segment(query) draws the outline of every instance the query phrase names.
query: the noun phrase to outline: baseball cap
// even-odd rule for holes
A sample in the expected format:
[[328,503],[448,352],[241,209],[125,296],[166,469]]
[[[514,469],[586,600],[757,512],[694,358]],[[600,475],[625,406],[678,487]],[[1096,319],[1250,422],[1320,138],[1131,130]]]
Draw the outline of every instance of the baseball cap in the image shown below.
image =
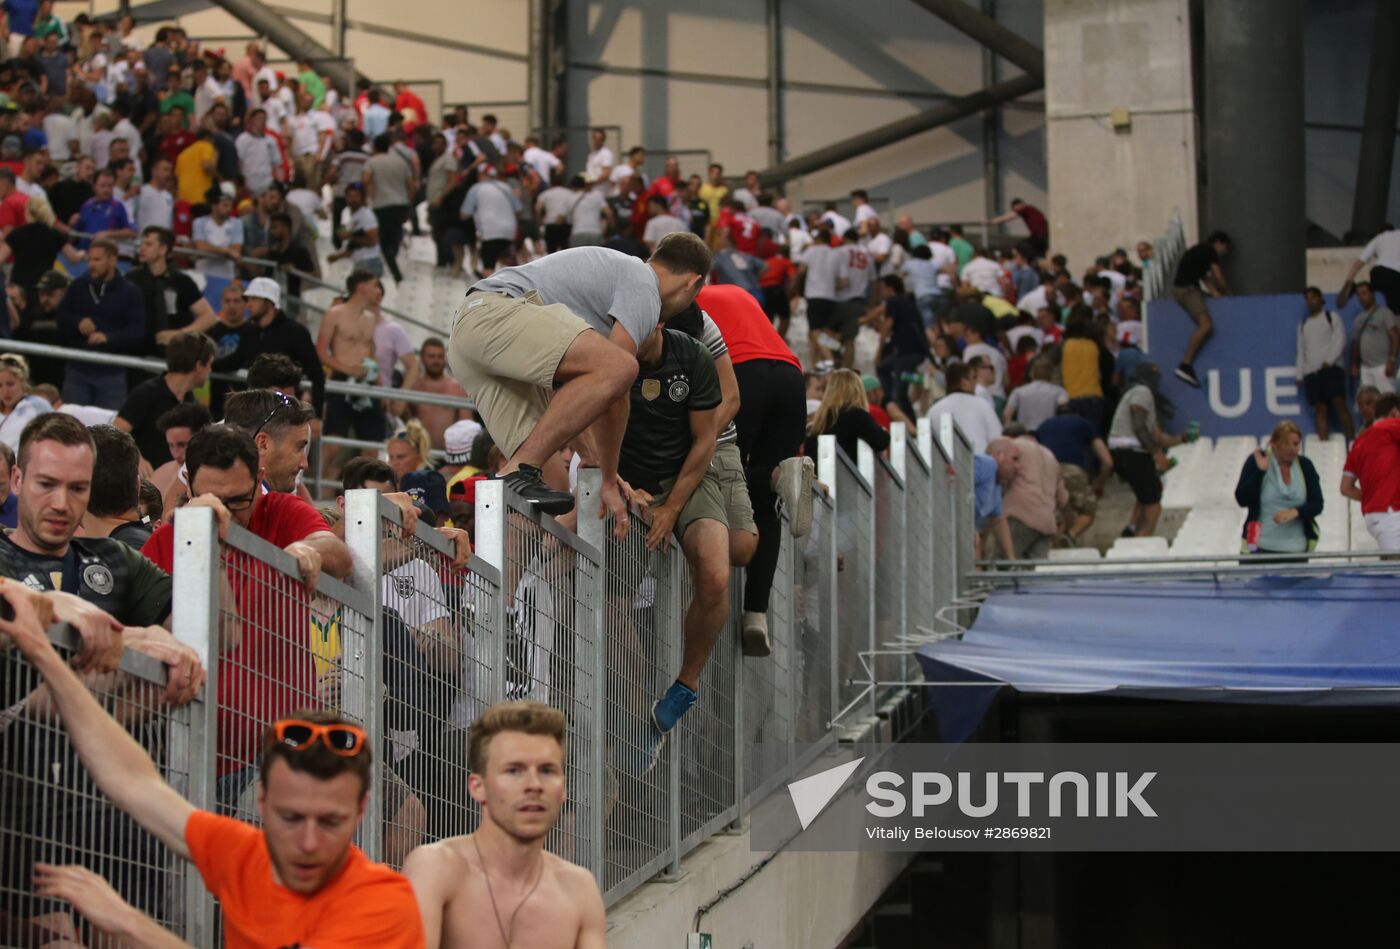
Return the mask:
[[274,280],[264,277],[259,277],[250,281],[244,292],[245,298],[259,298],[268,300],[276,307],[280,307],[281,291],[279,286]]
[[473,420],[464,419],[454,423],[444,431],[445,463],[451,465],[463,465],[467,464],[474,441],[482,429],[481,424]]
[[453,483],[449,489],[449,500],[474,504],[476,487],[478,482],[489,480],[487,475],[478,475]]
[[19,136],[11,134],[4,136],[3,140],[0,140],[0,154],[11,159],[18,157],[22,153],[23,147],[23,143]]
[[877,377],[867,374],[862,376],[862,383],[865,391],[869,392],[874,390],[880,388],[881,384]]
[[446,493],[445,479],[436,471],[418,470],[403,476],[399,481],[400,490],[409,495],[419,509],[421,517],[427,518],[430,513],[431,526],[435,526],[438,520],[448,516],[449,510]]

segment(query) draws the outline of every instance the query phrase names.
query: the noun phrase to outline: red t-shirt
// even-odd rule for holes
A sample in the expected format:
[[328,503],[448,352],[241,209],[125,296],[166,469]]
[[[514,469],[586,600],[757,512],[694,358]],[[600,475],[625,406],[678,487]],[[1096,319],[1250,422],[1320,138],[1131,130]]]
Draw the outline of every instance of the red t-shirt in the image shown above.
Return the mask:
[[1027,227],[1032,237],[1041,238],[1048,238],[1048,223],[1043,213],[1036,207],[1023,203],[1016,212],[1021,218]]
[[404,116],[403,129],[406,134],[411,134],[417,126],[427,121],[426,108],[422,99],[408,89],[396,96],[395,105],[395,111],[399,112]]
[[160,138],[159,147],[160,154],[174,165],[180,153],[196,141],[196,134],[187,130],[183,130]]
[[196,810],[187,821],[184,834],[193,864],[198,868],[208,890],[221,901],[225,949],[264,949],[281,946],[311,946],[323,949],[370,946],[392,949],[421,949],[426,942],[415,896],[408,880],[385,865],[372,862],[357,847],[351,846],[343,868],[324,887],[310,896],[294,892],[277,882],[263,832],[248,823]]
[[[221,775],[253,766],[257,760],[263,731],[273,720],[301,708],[322,706],[317,690],[311,643],[311,614],[305,588],[300,581],[275,572],[257,559],[227,547],[223,558],[239,619],[239,642],[237,647],[220,655],[218,664],[219,696],[218,733],[216,771]],[[327,529],[324,519],[309,504],[292,494],[270,493],[258,498],[248,530],[279,549]],[[174,527],[167,524],[156,530],[143,547],[141,553],[168,573],[173,573]]]
[[737,285],[712,285],[701,288],[697,300],[699,305],[715,322],[723,337],[734,365],[754,360],[772,360],[788,362],[800,370],[801,362],[778,334],[769,318],[751,294]]
[[13,228],[22,226],[27,222],[26,213],[29,196],[18,191],[14,191],[0,202],[0,227],[7,228]]
[[1400,511],[1400,419],[1385,419],[1376,422],[1356,440],[1345,462],[1343,473],[1357,478],[1361,489],[1363,514]]
[[889,432],[891,425],[891,418],[888,412],[881,406],[875,403],[869,403],[868,409],[872,417],[881,428]]
[[761,229],[758,223],[746,214],[727,208],[722,210],[716,224],[717,228],[730,230],[737,250],[756,257],[758,241],[761,235]]
[[1029,354],[1019,353],[1008,360],[1008,368],[1007,372],[1010,388],[1017,388],[1023,384],[1030,359]]
[[785,256],[781,254],[776,254],[765,259],[765,268],[759,279],[760,286],[764,288],[783,285],[790,275],[794,273],[796,269],[795,265]]

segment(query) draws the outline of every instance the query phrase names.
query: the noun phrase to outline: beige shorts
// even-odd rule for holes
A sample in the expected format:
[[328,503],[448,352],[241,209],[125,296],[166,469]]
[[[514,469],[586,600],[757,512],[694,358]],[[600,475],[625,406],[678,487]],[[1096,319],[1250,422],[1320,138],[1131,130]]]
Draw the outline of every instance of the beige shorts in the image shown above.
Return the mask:
[[1197,287],[1192,286],[1188,287],[1173,287],[1171,293],[1174,300],[1183,307],[1194,322],[1199,323],[1201,315],[1208,315],[1208,309],[1204,293]]
[[544,305],[536,292],[517,298],[490,292],[470,293],[455,315],[448,350],[449,365],[456,378],[472,397],[490,435],[507,459],[512,456],[534,429],[550,401],[559,364],[576,338],[591,327],[562,304]]
[[[697,521],[705,519],[715,520],[728,529],[727,511],[720,479],[712,463],[705,475],[684,506],[673,528],[673,533],[678,542],[682,542],[688,527]],[[662,482],[662,491],[655,496],[652,506],[658,506],[664,502],[674,485],[676,479],[672,478]]]
[[739,531],[757,534],[750,497],[740,454],[736,442],[717,447],[706,477],[717,476],[726,508],[728,528],[732,531]]

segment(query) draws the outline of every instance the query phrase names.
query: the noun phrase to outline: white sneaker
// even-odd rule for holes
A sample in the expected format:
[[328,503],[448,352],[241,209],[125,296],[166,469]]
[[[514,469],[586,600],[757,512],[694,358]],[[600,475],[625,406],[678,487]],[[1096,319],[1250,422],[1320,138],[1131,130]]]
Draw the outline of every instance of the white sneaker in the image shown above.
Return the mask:
[[742,618],[742,655],[749,657],[764,657],[771,655],[771,649],[766,618],[766,614],[745,611]]
[[815,463],[810,457],[791,457],[779,464],[776,492],[782,500],[788,515],[790,531],[793,538],[802,538],[809,532],[812,518],[812,492],[815,479]]

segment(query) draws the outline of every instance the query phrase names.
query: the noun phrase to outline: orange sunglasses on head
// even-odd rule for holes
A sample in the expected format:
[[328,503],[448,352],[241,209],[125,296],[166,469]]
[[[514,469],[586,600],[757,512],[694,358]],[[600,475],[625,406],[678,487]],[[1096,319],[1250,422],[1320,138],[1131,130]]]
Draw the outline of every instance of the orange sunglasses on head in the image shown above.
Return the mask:
[[277,742],[298,751],[307,749],[319,740],[330,750],[336,754],[347,757],[356,757],[367,742],[367,734],[362,728],[349,724],[320,724],[297,719],[287,719],[274,723],[273,732]]

